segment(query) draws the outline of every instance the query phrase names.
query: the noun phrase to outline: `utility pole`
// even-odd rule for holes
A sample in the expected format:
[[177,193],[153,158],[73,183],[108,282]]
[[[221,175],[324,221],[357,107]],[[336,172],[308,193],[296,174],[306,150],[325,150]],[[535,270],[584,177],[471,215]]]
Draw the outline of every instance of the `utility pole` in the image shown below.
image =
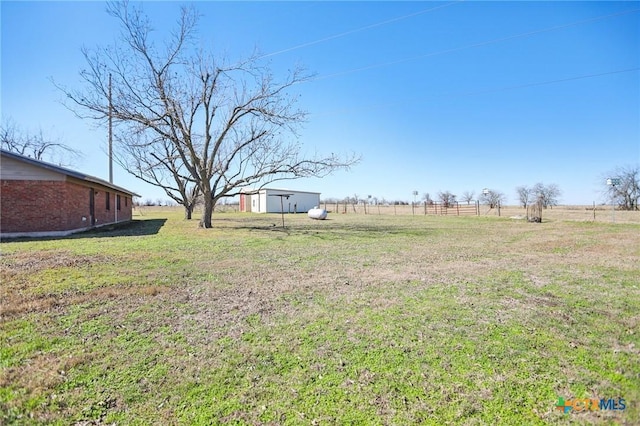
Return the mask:
[[112,77],[109,73],[108,101],[109,105],[108,114],[108,144],[109,166],[109,182],[113,185],[113,163],[112,140],[113,139],[112,124]]
[[616,195],[615,190],[617,185],[620,185],[621,180],[619,179],[621,178],[608,178],[606,182],[608,186],[609,186],[613,189],[611,189],[612,197],[611,204],[612,202],[612,223],[615,223],[615,203]]

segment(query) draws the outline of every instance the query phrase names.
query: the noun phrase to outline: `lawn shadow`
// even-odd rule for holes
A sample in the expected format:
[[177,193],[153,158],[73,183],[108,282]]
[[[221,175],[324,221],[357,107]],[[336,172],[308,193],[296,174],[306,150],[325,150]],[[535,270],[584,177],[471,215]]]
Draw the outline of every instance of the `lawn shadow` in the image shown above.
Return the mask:
[[65,236],[28,237],[22,237],[2,239],[3,242],[8,241],[14,242],[31,241],[65,240],[74,239],[98,238],[113,237],[140,236],[156,235],[164,225],[167,219],[153,219],[133,220],[128,222],[124,222],[116,224],[111,224]]
[[227,217],[213,217],[213,228],[218,224],[225,229],[247,231],[258,234],[260,233],[278,235],[297,236],[297,235],[339,239],[347,238],[353,236],[367,238],[384,238],[390,236],[428,237],[438,232],[439,226],[434,226],[433,222],[425,222],[421,220],[412,220],[394,221],[389,217],[374,215],[362,216],[362,221],[345,221],[343,216],[337,215],[321,220],[315,220],[300,214],[285,214],[284,218],[285,224],[283,228],[281,214],[261,214]]
[[415,236],[427,236],[433,233],[433,229],[427,226],[424,227],[384,225],[380,224],[346,224],[328,219],[319,222],[314,221],[306,223],[296,222],[290,223],[286,223],[284,229],[280,223],[235,223],[227,228],[232,229],[285,234],[289,236],[300,235],[343,239],[352,236],[357,236],[369,238],[377,238],[394,235]]
[[159,233],[160,230],[164,225],[167,220],[165,217],[160,219],[135,219],[131,221],[119,224],[114,224],[86,231],[81,233],[71,235],[67,238],[82,238],[105,237],[138,236],[154,235]]

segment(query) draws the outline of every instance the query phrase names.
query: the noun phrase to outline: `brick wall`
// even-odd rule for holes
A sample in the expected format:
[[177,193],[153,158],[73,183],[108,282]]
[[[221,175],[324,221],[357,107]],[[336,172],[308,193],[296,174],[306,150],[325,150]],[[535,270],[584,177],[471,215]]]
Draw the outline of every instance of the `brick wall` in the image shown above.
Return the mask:
[[[96,224],[97,226],[109,223],[128,221],[132,219],[132,201],[130,196],[120,193],[116,193],[106,188],[96,188],[95,201]],[[117,198],[118,194],[120,197],[120,209],[118,209]],[[109,200],[109,209],[106,208],[107,205],[106,200],[108,194]]]
[[128,221],[132,220],[132,214],[133,208],[132,199],[130,195],[121,194],[122,202],[121,209],[118,214],[118,221]]
[[66,217],[63,206],[65,182],[61,181],[4,180],[0,187],[1,192],[0,209],[0,231],[5,232],[26,232],[59,231],[65,230],[65,223]]
[[64,207],[65,215],[64,222],[65,230],[70,230],[91,227],[90,217],[89,196],[91,188],[68,182],[67,181],[64,190]]
[[[0,231],[4,233],[31,232],[65,231],[86,228],[91,226],[91,220],[89,204],[91,187],[68,181],[4,180],[0,183]],[[120,210],[117,210],[116,192],[110,191],[110,210],[106,210],[106,188],[96,187],[95,204],[96,226],[116,222],[116,211],[118,222],[132,220],[132,205],[130,197],[120,193],[121,201]]]

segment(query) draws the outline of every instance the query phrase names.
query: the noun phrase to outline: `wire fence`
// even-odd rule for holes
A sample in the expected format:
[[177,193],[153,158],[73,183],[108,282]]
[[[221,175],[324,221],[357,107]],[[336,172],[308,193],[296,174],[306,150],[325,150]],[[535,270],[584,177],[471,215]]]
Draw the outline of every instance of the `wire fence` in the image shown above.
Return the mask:
[[336,214],[361,214],[384,215],[430,215],[453,216],[479,216],[483,214],[493,214],[500,215],[500,207],[492,208],[488,206],[482,205],[477,201],[472,201],[468,203],[462,203],[456,202],[447,204],[441,203],[389,204],[380,204],[332,202],[322,202],[321,205],[327,212]]
[[[439,203],[429,203],[425,207],[424,203],[408,204],[356,204],[340,202],[326,202],[322,201],[319,206],[332,214],[385,215],[478,216],[500,216],[513,219],[527,219],[539,216],[542,222],[549,221],[566,220],[621,223],[640,223],[640,211],[624,211],[608,205],[592,203],[592,205],[572,205],[550,206],[546,209],[539,209],[537,214],[521,206],[499,206],[493,207],[476,201],[455,203],[447,207]],[[133,216],[144,216],[149,213],[184,211],[182,206],[148,206],[134,205]],[[239,213],[239,204],[221,204],[216,206],[215,213]],[[202,214],[202,208],[198,205],[193,211],[194,217]]]

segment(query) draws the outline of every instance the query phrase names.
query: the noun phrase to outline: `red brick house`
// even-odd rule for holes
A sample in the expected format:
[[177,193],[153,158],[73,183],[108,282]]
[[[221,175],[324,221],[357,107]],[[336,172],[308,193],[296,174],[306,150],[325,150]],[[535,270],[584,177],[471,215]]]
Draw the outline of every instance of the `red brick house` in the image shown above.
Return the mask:
[[39,236],[62,236],[100,226],[132,220],[132,197],[137,194],[98,178],[0,149],[0,237]]

